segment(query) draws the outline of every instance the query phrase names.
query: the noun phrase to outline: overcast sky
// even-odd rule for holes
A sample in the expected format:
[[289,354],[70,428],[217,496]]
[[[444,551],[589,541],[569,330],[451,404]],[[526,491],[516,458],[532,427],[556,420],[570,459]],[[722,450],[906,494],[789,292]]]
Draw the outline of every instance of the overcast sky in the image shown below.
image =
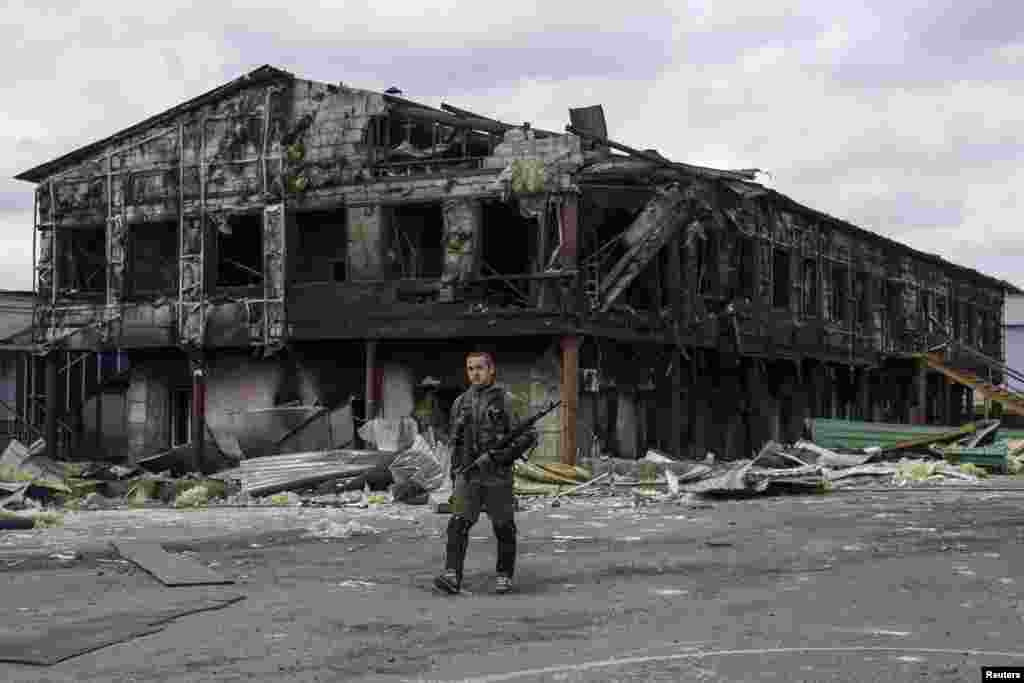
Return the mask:
[[31,288],[32,184],[12,180],[16,174],[128,126],[267,63],[306,78],[376,90],[398,85],[407,97],[437,106],[442,101],[514,122],[562,131],[570,107],[603,104],[612,138],[637,148],[653,148],[675,160],[720,167],[759,167],[771,173],[768,184],[804,204],[963,265],[1024,285],[1024,247],[1018,189],[1024,186],[1024,4],[1017,0],[856,0],[852,2],[715,0],[663,3],[634,0],[627,3],[452,0],[439,3],[344,1],[336,9],[299,3],[139,2],[38,3],[13,1],[0,28],[0,288]]

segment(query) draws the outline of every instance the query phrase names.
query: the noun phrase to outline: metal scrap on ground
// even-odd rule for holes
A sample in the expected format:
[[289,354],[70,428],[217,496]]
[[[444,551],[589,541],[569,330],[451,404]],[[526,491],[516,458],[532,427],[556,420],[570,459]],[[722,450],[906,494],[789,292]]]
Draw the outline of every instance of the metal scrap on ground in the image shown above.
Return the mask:
[[152,575],[164,584],[171,587],[180,586],[209,585],[232,584],[234,580],[225,577],[183,556],[167,553],[160,544],[143,542],[115,542],[111,543],[121,555]]

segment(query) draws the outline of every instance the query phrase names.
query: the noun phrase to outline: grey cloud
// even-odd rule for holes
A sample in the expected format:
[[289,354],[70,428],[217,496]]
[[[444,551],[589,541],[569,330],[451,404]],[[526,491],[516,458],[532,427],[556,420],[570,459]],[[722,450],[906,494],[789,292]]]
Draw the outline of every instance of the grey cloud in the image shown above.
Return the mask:
[[926,196],[919,193],[896,189],[880,196],[873,197],[864,202],[853,211],[864,226],[898,226],[902,230],[960,225],[964,220],[964,200],[958,197]]
[[911,25],[920,27],[917,43],[924,50],[932,54],[944,54],[950,56],[964,56],[992,46],[1003,45],[1020,39],[1024,34],[1024,6],[1017,0],[993,0],[977,2],[946,0],[942,2],[930,2],[921,11],[910,15]]
[[0,191],[0,213],[10,213],[31,211],[33,207],[33,200],[31,191],[22,190],[9,192],[5,191]]

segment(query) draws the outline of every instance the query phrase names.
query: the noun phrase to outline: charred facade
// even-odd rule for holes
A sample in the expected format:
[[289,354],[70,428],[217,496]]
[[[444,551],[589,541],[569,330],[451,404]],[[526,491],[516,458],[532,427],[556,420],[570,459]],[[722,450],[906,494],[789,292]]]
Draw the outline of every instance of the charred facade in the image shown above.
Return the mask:
[[1003,360],[1002,309],[1007,283],[925,254],[809,208],[756,183],[749,171],[717,171],[678,163],[608,141],[600,107],[573,110],[566,134],[515,126],[446,105],[439,110],[388,95],[299,79],[281,70],[266,67],[126,130],[19,175],[35,184],[36,358],[23,362],[19,409],[46,426],[60,447],[136,458],[191,441],[201,451],[215,432],[244,432],[253,412],[283,406],[351,407],[357,418],[413,416],[441,429],[448,400],[460,386],[463,353],[482,344],[496,353],[502,380],[528,410],[560,395],[564,407],[545,422],[541,456],[570,461],[596,447],[629,457],[653,446],[675,454],[747,456],[766,439],[795,440],[805,417],[956,423],[973,412],[969,390],[924,365],[919,354],[945,344],[947,362],[1001,382],[978,357]]

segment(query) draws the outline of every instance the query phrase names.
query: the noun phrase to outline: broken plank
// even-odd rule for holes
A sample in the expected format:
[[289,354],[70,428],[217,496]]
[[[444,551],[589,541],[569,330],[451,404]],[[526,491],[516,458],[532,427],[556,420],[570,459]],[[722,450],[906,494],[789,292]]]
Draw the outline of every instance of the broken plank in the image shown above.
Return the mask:
[[199,564],[179,555],[167,553],[159,543],[139,542],[115,542],[111,543],[121,555],[149,573],[167,586],[210,585],[235,583],[233,579],[226,578]]
[[618,298],[629,286],[662,248],[671,241],[688,217],[688,206],[692,198],[692,190],[677,186],[664,189],[659,195],[650,201],[643,211],[623,234],[626,242],[631,245],[629,251],[619,260],[601,283],[599,310],[606,313]]

